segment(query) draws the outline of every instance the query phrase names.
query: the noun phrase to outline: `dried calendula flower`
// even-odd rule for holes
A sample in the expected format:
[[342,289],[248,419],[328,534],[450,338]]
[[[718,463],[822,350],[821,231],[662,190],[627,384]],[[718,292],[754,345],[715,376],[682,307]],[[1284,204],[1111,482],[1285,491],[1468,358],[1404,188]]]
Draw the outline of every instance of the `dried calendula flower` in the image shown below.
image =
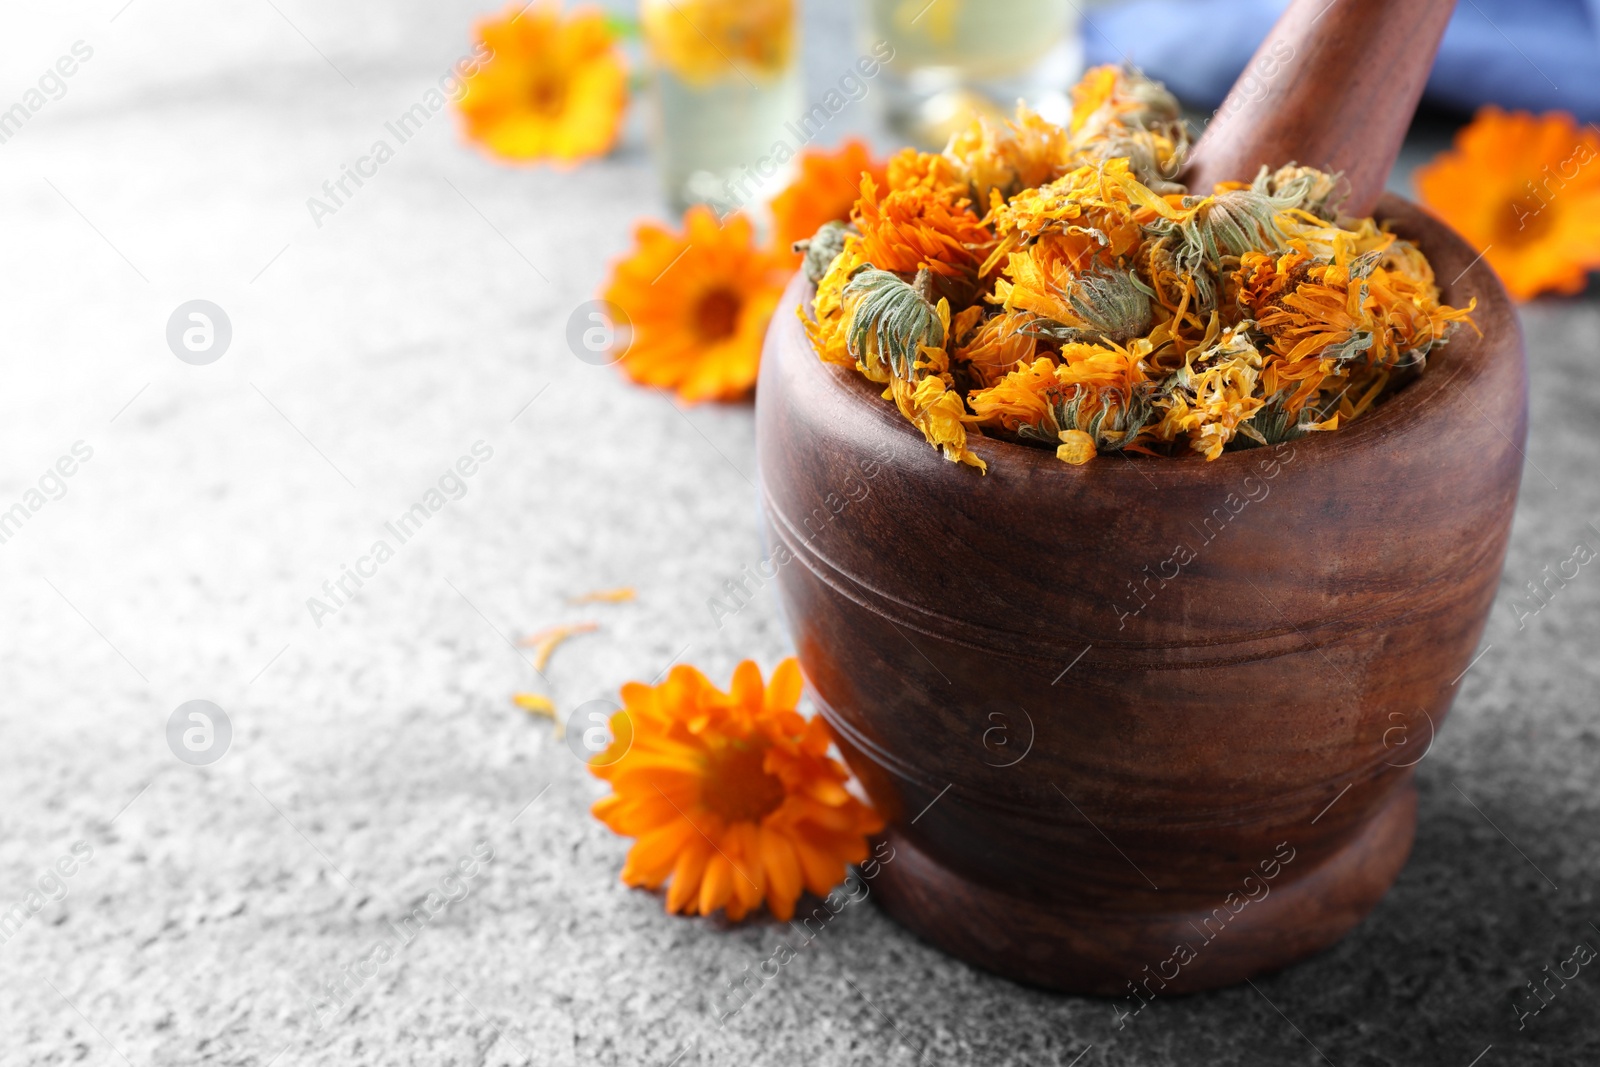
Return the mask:
[[[916,378],[916,356],[922,347],[942,349],[945,338],[945,328],[938,311],[918,289],[891,272],[876,269],[869,266],[846,285],[844,296],[849,312],[847,343],[850,354],[858,361],[867,377],[875,381],[887,381],[890,375],[910,382]],[[929,284],[924,271],[920,276],[924,290]]]
[[828,225],[808,247],[808,274],[818,285],[805,327],[821,359],[858,368],[948,460],[984,467],[971,445],[983,433],[1055,449],[1062,462],[1081,465],[1106,452],[1215,460],[1225,452],[1335,429],[1364,414],[1416,374],[1474,310],[1445,305],[1423,252],[1370,219],[1341,218],[1342,177],[1292,163],[1208,190],[1188,190],[1177,181],[1189,144],[1180,109],[1170,92],[1127,67],[1089,70],[1074,91],[1072,120],[1062,129],[1023,109],[1008,124],[978,119],[941,153],[905,151],[890,159],[883,185],[866,176],[849,225]]
[[834,220],[822,224],[812,237],[793,243],[793,250],[803,255],[803,269],[808,279],[819,284],[826,276],[831,266],[844,250],[846,238],[854,232],[848,223]]
[[1192,449],[1214,459],[1239,430],[1265,404],[1257,389],[1263,357],[1250,340],[1245,325],[1225,331],[1215,344],[1202,350],[1191,350],[1186,364],[1166,380],[1163,394],[1153,403],[1163,414],[1155,429],[1156,436],[1163,441],[1186,439]]

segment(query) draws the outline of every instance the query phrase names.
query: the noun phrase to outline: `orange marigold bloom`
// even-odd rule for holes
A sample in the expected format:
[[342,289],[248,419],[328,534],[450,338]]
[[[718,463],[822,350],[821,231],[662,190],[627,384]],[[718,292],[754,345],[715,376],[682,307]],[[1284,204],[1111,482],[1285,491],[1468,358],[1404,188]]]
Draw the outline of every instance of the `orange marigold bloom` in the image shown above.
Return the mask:
[[952,201],[927,188],[889,189],[880,199],[875,181],[864,177],[861,198],[856,204],[854,220],[861,233],[860,250],[865,260],[879,269],[910,276],[925,266],[937,278],[973,284],[993,244],[993,236],[963,199]]
[[630,682],[620,692],[626,709],[612,716],[614,742],[593,760],[590,771],[611,784],[613,792],[593,805],[593,813],[617,834],[635,838],[621,875],[629,886],[657,889],[670,880],[665,904],[668,912],[708,915],[720,909],[737,921],[764,903],[778,920],[789,921],[802,888],[824,896],[845,878],[847,864],[863,862],[868,854],[866,835],[882,830],[883,820],[847,790],[848,770],[827,755],[832,738],[822,718],[805,719],[795,710],[803,683],[796,660],[781,662],[765,686],[758,666],[747,660],[735,669],[729,694],[716,689],[697,669],[679,665],[659,687]]
[[650,222],[636,228],[636,248],[615,266],[603,298],[618,308],[631,321],[632,339],[620,362],[624,372],[642,384],[674,389],[687,402],[736,399],[755,384],[765,329],[787,279],[786,259],[757,245],[750,220],[737,214],[720,226],[710,209],[699,205],[686,213],[684,233],[674,233]]
[[1600,139],[1592,125],[1579,129],[1571,115],[1560,111],[1537,116],[1524,112],[1507,113],[1489,105],[1456,135],[1454,148],[1418,170],[1415,181],[1421,201],[1481,250],[1515,299],[1526,300],[1542,292],[1576,293],[1584,287],[1588,272],[1600,268]]
[[956,334],[964,340],[954,351],[952,358],[967,368],[980,386],[993,385],[1000,377],[1033,360],[1038,343],[1035,337],[1023,331],[1024,327],[1034,320],[1034,315],[1024,312],[1003,312],[983,320],[968,338],[959,329]]
[[516,161],[551,160],[564,164],[606,153],[616,138],[628,98],[627,69],[603,14],[594,9],[580,9],[563,18],[556,0],[530,5],[511,4],[506,17],[484,21],[476,27],[480,41],[492,53],[481,68],[467,76],[465,92],[458,104],[468,137],[497,157]]
[[1477,301],[1464,310],[1441,305],[1430,266],[1420,252],[1407,243],[1394,241],[1373,266],[1359,264],[1353,241],[1336,239],[1332,263],[1320,261],[1299,248],[1281,254],[1247,251],[1237,272],[1239,305],[1253,316],[1257,328],[1268,337],[1271,356],[1260,375],[1264,393],[1269,396],[1288,386],[1296,388],[1288,410],[1298,413],[1342,363],[1359,359],[1359,365],[1392,367],[1425,360],[1427,352],[1446,341],[1453,323],[1467,320]]
[[1156,438],[1168,442],[1186,436],[1191,449],[1214,461],[1239,431],[1266,403],[1256,390],[1263,361],[1258,351],[1241,330],[1224,330],[1216,344],[1199,353],[1191,350],[1188,362],[1170,382],[1170,391],[1156,402],[1163,415],[1155,430]]
[[[992,386],[971,391],[968,398],[971,408],[986,424],[997,425],[1010,432],[1015,432],[1024,427],[1044,429],[1055,426],[1054,405],[1062,399],[1065,392],[1056,379],[1057,364],[1053,358],[1043,356],[1002,375]],[[1059,436],[1059,428],[1050,431]]]
[[1181,109],[1175,97],[1163,86],[1130,67],[1104,65],[1088,70],[1072,89],[1073,111],[1069,126],[1074,141],[1080,143],[1102,135],[1110,128],[1161,128],[1165,123],[1181,122]]
[[944,154],[963,168],[980,205],[988,204],[994,191],[1008,197],[1023,189],[1047,184],[1071,169],[1072,150],[1067,130],[1047,121],[1020,103],[1014,120],[997,123],[981,115],[975,116],[967,129],[953,136]]
[[887,186],[892,189],[920,188],[950,202],[971,196],[971,188],[965,174],[965,168],[945,154],[924,152],[907,147],[890,158],[887,169]]
[[[882,185],[886,179],[887,165],[873,158],[864,142],[852,138],[834,151],[808,150],[799,154],[799,174],[771,203],[774,220],[774,243],[781,250],[788,250],[794,242],[812,237],[825,222],[836,220],[847,220],[860,194],[863,173],[870,174],[876,184]],[[792,261],[798,263],[800,257],[796,252]]]
[[726,76],[749,74],[765,76],[785,69],[793,57],[794,0],[645,0],[641,8],[642,29],[652,55],[661,66],[693,85],[702,86]]
[[991,387],[971,391],[967,398],[981,425],[995,425],[1026,438],[1072,446],[1056,452],[1065,462],[1082,463],[1095,454],[1082,448],[1082,438],[1062,435],[1064,431],[1085,430],[1095,445],[1122,449],[1136,440],[1148,417],[1137,410],[1136,389],[1148,379],[1147,341],[1130,348],[1079,343],[1066,343],[1055,357],[1042,357],[1003,376]]
[[1157,204],[1163,202],[1130,175],[1126,159],[1112,159],[1101,164],[1076,168],[1045,186],[1022,190],[1008,202],[993,209],[989,219],[1000,239],[984,268],[985,274],[1001,256],[1048,233],[1059,236],[1063,249],[1070,247],[1073,269],[1082,270],[1095,258],[1108,263],[1132,254],[1144,239],[1139,211],[1143,203]]

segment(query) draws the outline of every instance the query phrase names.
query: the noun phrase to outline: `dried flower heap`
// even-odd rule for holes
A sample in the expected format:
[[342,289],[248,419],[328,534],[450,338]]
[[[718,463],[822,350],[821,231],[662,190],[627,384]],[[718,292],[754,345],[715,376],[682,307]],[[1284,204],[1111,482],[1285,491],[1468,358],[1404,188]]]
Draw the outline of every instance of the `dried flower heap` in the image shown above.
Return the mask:
[[1189,146],[1177,102],[1162,86],[1124,68],[1091,70],[1074,90],[1074,114],[1063,129],[1020,107],[1016,121],[998,126],[980,118],[938,155],[907,149],[892,159],[882,185],[867,173],[848,223],[828,222],[801,248],[817,294],[802,320],[821,359],[857,368],[950,460],[986,468],[967,443],[983,433],[1053,447],[1064,462],[1080,464],[1105,451],[1218,457],[1223,451],[1277,443],[1357,417],[1425,366],[1426,358],[1472,310],[1443,306],[1429,265],[1418,249],[1369,220],[1340,218],[1338,177],[1295,165],[1194,196],[1176,181]]

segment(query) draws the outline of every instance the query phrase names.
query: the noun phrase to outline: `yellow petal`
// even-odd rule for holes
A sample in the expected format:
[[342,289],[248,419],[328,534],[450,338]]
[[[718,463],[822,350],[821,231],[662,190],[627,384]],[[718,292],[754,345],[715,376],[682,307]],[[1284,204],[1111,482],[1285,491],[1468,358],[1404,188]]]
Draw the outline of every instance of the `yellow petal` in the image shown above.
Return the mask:
[[1096,456],[1096,449],[1094,440],[1087,432],[1077,429],[1061,431],[1059,436],[1062,443],[1058,446],[1056,454],[1058,459],[1073,465],[1082,465]]

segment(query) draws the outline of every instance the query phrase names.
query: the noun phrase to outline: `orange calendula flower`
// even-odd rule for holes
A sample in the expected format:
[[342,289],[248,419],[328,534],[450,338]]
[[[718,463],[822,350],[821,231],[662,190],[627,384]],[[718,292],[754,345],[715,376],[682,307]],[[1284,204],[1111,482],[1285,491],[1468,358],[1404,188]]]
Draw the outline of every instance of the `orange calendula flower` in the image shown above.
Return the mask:
[[890,158],[886,176],[887,188],[896,189],[920,188],[950,202],[971,196],[971,187],[967,179],[965,167],[946,154],[921,152],[913,148],[905,148]]
[[517,161],[550,160],[565,164],[606,153],[615,141],[628,96],[626,67],[603,14],[588,8],[563,16],[556,1],[523,6],[514,3],[505,17],[478,24],[481,46],[491,54],[479,69],[466,77],[466,90],[458,105],[465,120],[467,136],[497,157]]
[[[952,360],[965,366],[981,386],[993,385],[1001,376],[1033,360],[1038,344],[1037,338],[1024,330],[1035,318],[1027,312],[1009,312],[987,317],[971,332],[957,328],[956,335],[963,340],[952,352]],[[961,314],[967,318],[974,309],[981,315],[983,308],[975,308]]]
[[661,686],[628,683],[621,694],[625,707],[612,717],[614,740],[591,764],[591,772],[610,783],[613,791],[594,805],[592,812],[614,832],[636,839],[621,874],[629,886],[657,889],[669,882],[665,907],[673,913],[709,915],[720,909],[737,921],[764,904],[778,920],[789,921],[802,889],[824,896],[845,878],[847,864],[862,862],[868,855],[866,836],[882,829],[883,820],[845,788],[849,772],[827,755],[832,737],[820,716],[807,720],[795,710],[802,690],[799,666],[792,657],[779,665],[766,685],[756,664],[745,660],[734,672],[730,693],[721,692],[693,667],[677,666]]
[[1191,352],[1190,361],[1169,380],[1166,394],[1154,403],[1164,413],[1156,431],[1157,438],[1168,442],[1186,436],[1192,449],[1213,460],[1266,402],[1256,391],[1263,358],[1242,330],[1224,332],[1216,344],[1200,352]]
[[981,115],[975,117],[967,129],[955,135],[944,153],[962,167],[980,205],[988,205],[993,191],[1008,197],[1023,189],[1044,185],[1071,169],[1072,150],[1067,131],[1045,120],[1019,103],[1015,120],[997,123]]
[[1350,241],[1336,240],[1331,262],[1297,249],[1281,254],[1252,251],[1240,258],[1238,301],[1254,318],[1254,325],[1267,338],[1273,359],[1267,361],[1260,376],[1267,396],[1292,387],[1291,413],[1300,411],[1335,372],[1347,366],[1422,366],[1429,351],[1447,341],[1453,324],[1467,319],[1476,301],[1463,310],[1441,305],[1431,269],[1414,246],[1390,238],[1384,249],[1358,255]]
[[758,246],[750,220],[737,214],[720,225],[709,209],[699,205],[686,213],[684,233],[674,233],[650,222],[637,227],[635,250],[617,264],[602,296],[628,317],[633,335],[620,363],[625,373],[642,384],[673,389],[687,402],[737,399],[755,384],[766,326],[788,277],[786,258]]
[[1538,116],[1523,112],[1506,113],[1490,105],[1457,134],[1454,147],[1417,172],[1415,181],[1421,201],[1482,251],[1513,297],[1523,301],[1543,292],[1576,293],[1584,287],[1589,272],[1600,268],[1600,136],[1591,125],[1579,129],[1572,115],[1557,111]]
[[963,199],[952,201],[925,187],[886,191],[880,198],[875,181],[864,177],[861,197],[856,204],[854,221],[861,234],[859,250],[864,259],[880,269],[913,276],[920,269],[929,269],[941,294],[959,299],[963,305],[969,302],[981,268],[993,245],[993,237]]
[[856,365],[855,357],[849,353],[846,332],[848,326],[844,292],[855,273],[865,262],[860,250],[860,238],[852,235],[846,239],[844,247],[819,283],[812,305],[813,315],[808,317],[804,305],[797,308],[797,312],[815,349],[823,361],[849,366]]
[[789,249],[794,242],[811,238],[825,222],[848,220],[861,191],[862,173],[868,173],[879,186],[885,181],[886,164],[873,159],[867,146],[858,139],[851,139],[834,151],[806,150],[798,158],[799,175],[770,203],[774,221],[774,244],[780,249]]
[[644,36],[655,60],[682,80],[701,86],[723,76],[772,74],[787,67],[793,54],[794,0],[645,0],[641,12]]

